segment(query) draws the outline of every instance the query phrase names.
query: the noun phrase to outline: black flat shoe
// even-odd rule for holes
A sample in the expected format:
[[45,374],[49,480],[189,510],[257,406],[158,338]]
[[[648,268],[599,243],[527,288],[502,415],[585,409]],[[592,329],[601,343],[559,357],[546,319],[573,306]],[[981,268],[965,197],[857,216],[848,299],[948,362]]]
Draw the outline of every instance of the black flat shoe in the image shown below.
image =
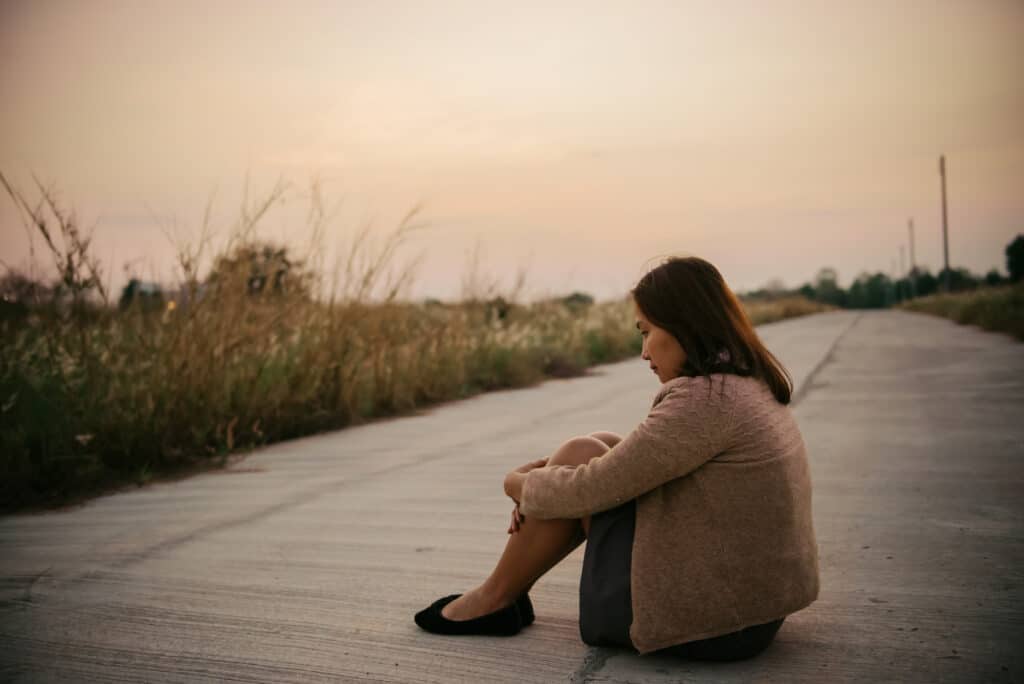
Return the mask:
[[516,604],[519,610],[522,622],[522,626],[525,627],[533,623],[535,619],[535,615],[532,603],[527,593],[524,593],[517,599]]
[[517,602],[497,611],[467,621],[455,621],[445,618],[441,612],[444,606],[458,598],[462,594],[453,594],[439,599],[415,615],[414,620],[422,629],[433,633],[451,635],[475,635],[510,636],[519,632],[523,625]]

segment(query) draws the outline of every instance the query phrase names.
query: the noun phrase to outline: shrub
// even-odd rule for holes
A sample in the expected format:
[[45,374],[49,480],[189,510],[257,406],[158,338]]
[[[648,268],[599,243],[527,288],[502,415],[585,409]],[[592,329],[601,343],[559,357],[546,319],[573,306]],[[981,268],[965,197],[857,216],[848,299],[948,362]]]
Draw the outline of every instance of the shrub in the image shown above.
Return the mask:
[[907,310],[941,316],[962,324],[977,325],[987,330],[1008,333],[1020,340],[1024,340],[1024,282],[1015,285],[985,288],[968,292],[938,295],[917,299],[906,303],[901,307]]

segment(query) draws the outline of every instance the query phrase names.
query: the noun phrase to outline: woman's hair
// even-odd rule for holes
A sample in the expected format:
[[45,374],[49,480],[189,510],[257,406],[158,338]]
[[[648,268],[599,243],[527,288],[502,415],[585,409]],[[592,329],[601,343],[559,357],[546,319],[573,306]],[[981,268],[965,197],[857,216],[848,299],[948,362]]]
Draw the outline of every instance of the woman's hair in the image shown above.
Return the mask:
[[760,340],[743,308],[716,268],[705,260],[695,257],[671,257],[643,276],[631,291],[634,302],[649,321],[671,333],[683,348],[686,358],[683,368],[677,370],[680,376],[704,376],[710,378],[711,373],[728,373],[759,378],[765,381],[778,401],[789,405],[793,389],[792,380],[784,367]]

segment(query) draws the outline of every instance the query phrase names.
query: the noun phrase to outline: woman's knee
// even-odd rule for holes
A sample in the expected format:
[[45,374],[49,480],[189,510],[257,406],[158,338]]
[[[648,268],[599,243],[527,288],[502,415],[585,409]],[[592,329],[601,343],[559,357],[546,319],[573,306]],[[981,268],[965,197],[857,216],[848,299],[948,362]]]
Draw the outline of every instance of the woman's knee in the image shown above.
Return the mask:
[[586,463],[590,460],[607,452],[610,448],[605,442],[592,436],[579,436],[566,441],[548,460],[548,465],[578,465]]
[[589,434],[589,436],[599,440],[606,444],[609,448],[613,447],[623,439],[620,436],[613,432],[607,431],[598,431]]

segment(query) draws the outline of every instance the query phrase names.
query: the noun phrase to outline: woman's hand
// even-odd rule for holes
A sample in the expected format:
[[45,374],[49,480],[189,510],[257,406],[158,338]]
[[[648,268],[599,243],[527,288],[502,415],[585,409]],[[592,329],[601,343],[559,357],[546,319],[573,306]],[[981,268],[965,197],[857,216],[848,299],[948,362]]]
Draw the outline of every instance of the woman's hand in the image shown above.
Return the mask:
[[523,483],[527,474],[516,471],[511,471],[505,476],[504,483],[504,493],[508,496],[518,505],[521,495]]
[[505,478],[504,483],[504,490],[507,496],[511,498],[518,504],[521,496],[522,486],[528,472],[537,468],[544,467],[547,463],[547,459],[539,459],[523,465],[508,473]]
[[508,473],[504,481],[504,492],[516,503],[512,513],[512,520],[508,532],[512,533],[517,532],[525,520],[525,516],[520,512],[519,507],[523,484],[529,471],[547,465],[547,459],[539,459],[523,465]]
[[547,466],[548,458],[534,460],[517,468],[512,472],[525,473],[537,468]]
[[516,504],[512,512],[512,520],[507,533],[511,534],[518,532],[526,517],[520,512],[518,504]]

